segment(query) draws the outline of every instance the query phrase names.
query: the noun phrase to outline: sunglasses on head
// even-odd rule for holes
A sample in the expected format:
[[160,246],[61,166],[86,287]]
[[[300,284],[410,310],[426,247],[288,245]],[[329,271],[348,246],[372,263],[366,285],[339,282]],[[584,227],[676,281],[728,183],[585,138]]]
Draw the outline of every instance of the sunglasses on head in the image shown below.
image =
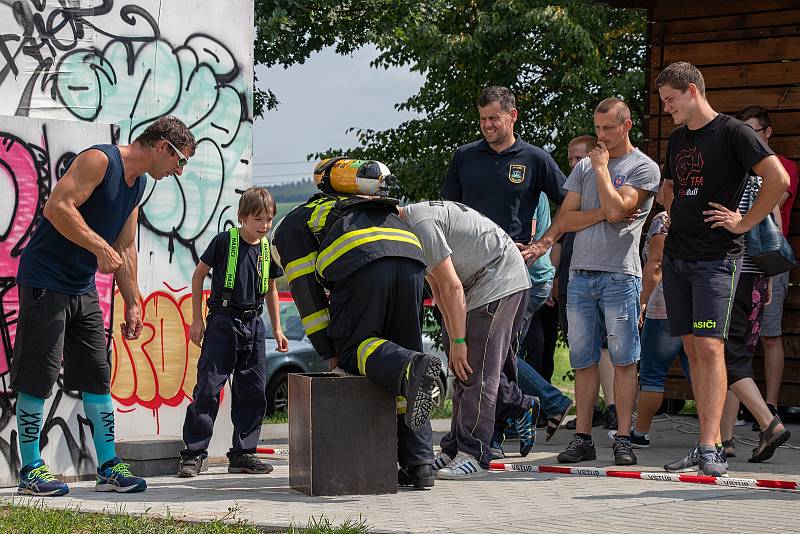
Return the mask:
[[188,158],[184,155],[182,153],[178,148],[167,139],[162,137],[162,138],[175,152],[179,156],[178,165],[179,167],[183,167],[188,163]]

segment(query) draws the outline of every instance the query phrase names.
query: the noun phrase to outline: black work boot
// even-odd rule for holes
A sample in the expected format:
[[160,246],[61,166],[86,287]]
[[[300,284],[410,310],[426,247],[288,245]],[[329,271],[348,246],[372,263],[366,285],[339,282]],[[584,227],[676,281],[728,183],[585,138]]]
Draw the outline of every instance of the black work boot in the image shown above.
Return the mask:
[[264,462],[257,458],[255,454],[249,453],[228,453],[229,462],[228,473],[267,474],[273,471],[273,466]]
[[200,472],[207,470],[207,460],[201,456],[182,456],[177,475],[178,477],[185,478],[194,477],[198,476]]
[[432,391],[435,383],[435,378],[440,375],[441,363],[438,358],[424,353],[417,353],[407,367],[404,392],[407,402],[407,407],[404,420],[407,426],[413,430],[418,430],[428,421],[433,405]]
[[576,434],[569,444],[566,450],[560,453],[557,457],[557,461],[560,463],[574,463],[596,459],[596,453],[593,441],[584,439]]
[[401,467],[398,472],[398,486],[405,487],[413,487],[416,489],[420,489],[434,486],[434,477],[431,464],[424,464],[422,465]]

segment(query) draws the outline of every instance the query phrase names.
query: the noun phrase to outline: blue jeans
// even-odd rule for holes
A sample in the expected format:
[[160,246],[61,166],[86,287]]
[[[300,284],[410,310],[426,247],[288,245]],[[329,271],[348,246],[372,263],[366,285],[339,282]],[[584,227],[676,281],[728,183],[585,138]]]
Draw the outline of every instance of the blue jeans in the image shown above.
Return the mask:
[[602,341],[603,317],[608,336],[608,348],[612,363],[617,366],[626,366],[638,362],[640,354],[640,341],[638,327],[638,321],[640,310],[639,297],[641,290],[641,279],[634,275],[601,271],[571,270],[568,290],[567,309],[569,329],[570,363],[574,369],[588,368],[598,364],[600,360]]
[[525,349],[523,343],[528,331],[534,314],[544,305],[552,290],[553,280],[551,279],[541,283],[533,284],[529,290],[529,298],[527,306],[518,334],[519,346],[517,355],[523,358]]
[[520,388],[525,394],[536,396],[540,399],[542,409],[548,418],[560,416],[571,404],[571,399],[549,383],[531,366],[521,358],[517,358],[518,371],[517,382]]
[[676,357],[680,357],[680,361],[684,375],[688,380],[690,376],[687,356],[683,350],[681,338],[670,336],[668,319],[654,319],[646,318],[641,336],[641,355],[639,377],[640,391],[663,393],[668,371]]

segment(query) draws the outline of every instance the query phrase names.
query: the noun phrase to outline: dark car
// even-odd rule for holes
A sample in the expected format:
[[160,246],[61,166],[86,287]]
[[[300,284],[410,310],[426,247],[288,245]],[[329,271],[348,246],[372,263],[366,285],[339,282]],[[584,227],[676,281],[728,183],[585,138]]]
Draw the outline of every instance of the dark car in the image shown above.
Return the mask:
[[[267,415],[277,411],[286,411],[288,401],[288,374],[293,373],[304,373],[323,372],[328,370],[328,366],[317,353],[305,334],[299,313],[289,293],[280,292],[280,317],[284,335],[289,339],[289,351],[284,353],[277,352],[271,324],[266,309],[263,313],[263,319],[266,327],[267,371]],[[451,391],[447,378],[447,360],[443,351],[433,349],[431,337],[423,334],[423,344],[424,350],[439,357],[442,361],[442,370],[433,391],[436,403],[441,406]]]

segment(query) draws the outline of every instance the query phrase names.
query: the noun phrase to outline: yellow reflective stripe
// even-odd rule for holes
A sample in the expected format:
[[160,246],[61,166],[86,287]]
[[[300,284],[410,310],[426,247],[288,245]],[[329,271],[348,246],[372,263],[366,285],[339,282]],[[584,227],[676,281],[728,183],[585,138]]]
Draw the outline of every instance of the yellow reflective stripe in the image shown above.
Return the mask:
[[357,350],[357,361],[359,373],[364,376],[366,375],[365,370],[367,358],[381,345],[387,340],[374,337],[368,338],[361,342]]
[[349,251],[357,247],[367,243],[382,240],[386,240],[406,242],[423,249],[417,237],[411,232],[400,229],[376,227],[369,228],[348,232],[339,237],[319,254],[316,267],[317,271],[321,275],[326,268],[334,261]]
[[336,201],[328,201],[316,206],[307,223],[310,230],[315,233],[319,232],[324,226],[328,215],[332,209]]
[[305,331],[308,336],[314,333],[324,329],[329,325],[330,319],[329,310],[327,307],[308,316],[302,318],[302,323]]
[[399,415],[405,414],[407,409],[407,399],[403,396],[396,396],[396,414]]
[[316,260],[318,253],[315,251],[307,255],[288,263],[285,273],[287,277],[287,281],[290,282],[297,278],[314,272]]

